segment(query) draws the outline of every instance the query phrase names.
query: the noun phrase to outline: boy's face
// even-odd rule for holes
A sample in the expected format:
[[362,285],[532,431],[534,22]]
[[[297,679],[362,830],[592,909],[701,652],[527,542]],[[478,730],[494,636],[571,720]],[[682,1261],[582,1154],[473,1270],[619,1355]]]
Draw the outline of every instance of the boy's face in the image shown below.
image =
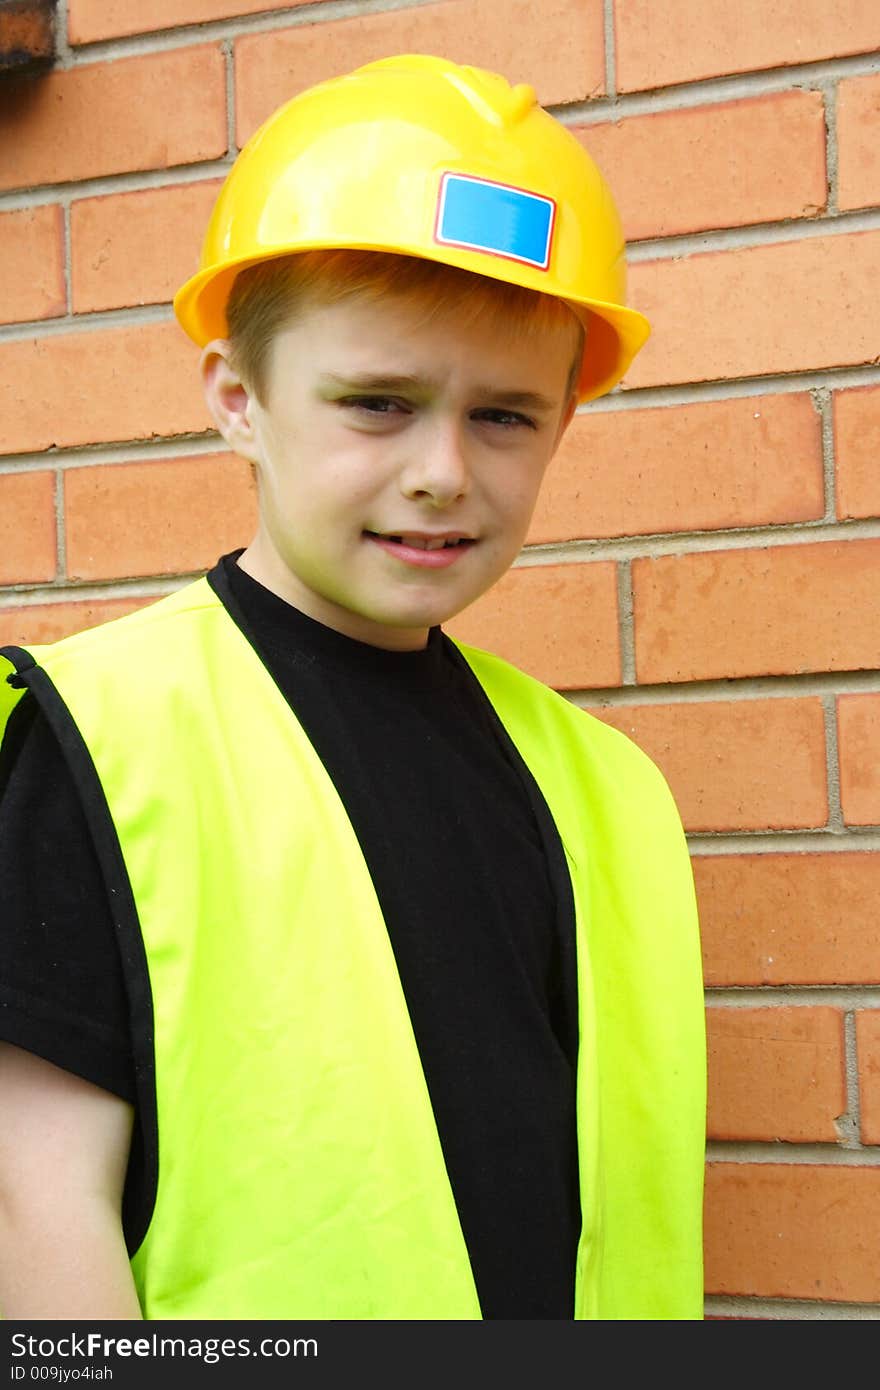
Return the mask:
[[523,544],[543,475],[575,407],[567,388],[577,340],[576,321],[521,334],[500,335],[495,324],[469,322],[453,307],[431,316],[407,299],[357,299],[311,308],[278,335],[272,346],[263,403],[247,392],[228,365],[224,345],[210,344],[202,360],[207,398],[226,441],[258,466],[260,513],[258,534],[240,562],[253,577],[313,618],[353,638],[380,647],[403,650],[425,646],[428,630],[467,607],[508,569]]

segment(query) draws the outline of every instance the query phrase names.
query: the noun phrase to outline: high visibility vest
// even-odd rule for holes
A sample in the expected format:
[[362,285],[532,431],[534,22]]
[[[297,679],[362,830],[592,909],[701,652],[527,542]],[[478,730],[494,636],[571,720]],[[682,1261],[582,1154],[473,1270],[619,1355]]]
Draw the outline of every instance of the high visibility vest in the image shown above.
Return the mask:
[[[478,1297],[394,956],[366,863],[337,791],[282,693],[206,581],[201,580],[128,617],[29,652],[6,648],[0,682],[3,723],[25,687],[33,690],[62,743],[89,818],[119,932],[147,1152],[157,1158],[156,1198],[133,1239],[132,1266],[144,1315],[156,1319],[479,1319]],[[582,1230],[577,1259],[575,1317],[591,1319],[701,1319],[701,1223],[705,1101],[704,1011],[693,881],[680,821],[662,775],[631,741],[496,657],[461,649],[546,798],[567,858],[575,903],[579,1008],[577,1111]]]

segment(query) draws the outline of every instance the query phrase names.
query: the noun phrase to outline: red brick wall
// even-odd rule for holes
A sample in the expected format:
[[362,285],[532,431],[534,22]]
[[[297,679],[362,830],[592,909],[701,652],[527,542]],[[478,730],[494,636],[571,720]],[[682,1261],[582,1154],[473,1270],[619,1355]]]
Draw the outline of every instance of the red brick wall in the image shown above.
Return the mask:
[[45,640],[144,603],[247,539],[255,504],[247,467],[217,448],[195,381],[195,352],[173,323],[168,298],[194,266],[207,208],[239,144],[279,102],[313,81],[397,50],[438,52],[531,82],[600,162],[619,200],[631,246],[631,300],[652,318],[655,333],[620,390],[580,412],[553,467],[520,564],[452,628],[500,651],[636,738],[668,775],[690,834],[703,926],[710,1046],[709,1156],[706,1213],[707,1311],[709,1318],[878,1318],[880,1302],[880,574],[880,6],[864,0],[430,0],[391,9],[257,0],[74,0],[60,5],[60,61],[52,73],[0,82],[0,640]]

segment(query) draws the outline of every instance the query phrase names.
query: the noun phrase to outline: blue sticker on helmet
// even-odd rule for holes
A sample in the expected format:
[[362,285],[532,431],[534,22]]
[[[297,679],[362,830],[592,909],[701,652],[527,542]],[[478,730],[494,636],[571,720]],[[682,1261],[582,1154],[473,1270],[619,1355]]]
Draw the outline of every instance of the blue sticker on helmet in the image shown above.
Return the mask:
[[472,177],[446,173],[441,180],[435,235],[436,242],[482,251],[529,264],[541,269],[548,268],[556,205],[552,199],[513,187]]

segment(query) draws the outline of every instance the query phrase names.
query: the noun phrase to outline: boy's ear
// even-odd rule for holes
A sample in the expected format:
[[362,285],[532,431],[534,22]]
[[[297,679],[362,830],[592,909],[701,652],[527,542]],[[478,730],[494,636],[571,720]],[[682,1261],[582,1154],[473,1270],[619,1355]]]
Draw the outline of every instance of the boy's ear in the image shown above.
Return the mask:
[[227,444],[238,454],[255,464],[259,462],[258,440],[253,418],[253,400],[250,390],[232,364],[229,342],[224,339],[216,339],[205,345],[200,360],[200,372],[205,400],[216,427]]

